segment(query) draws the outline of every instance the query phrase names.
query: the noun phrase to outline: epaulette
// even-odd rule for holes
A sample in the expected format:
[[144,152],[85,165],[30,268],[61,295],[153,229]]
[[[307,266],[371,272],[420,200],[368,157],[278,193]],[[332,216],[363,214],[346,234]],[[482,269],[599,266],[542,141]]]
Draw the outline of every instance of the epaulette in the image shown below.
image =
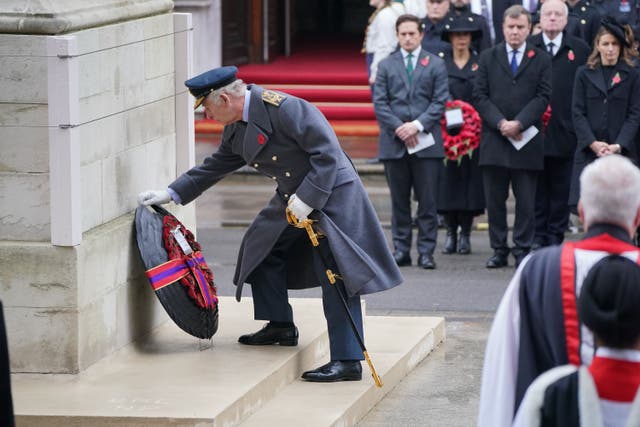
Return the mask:
[[265,90],[262,95],[262,98],[264,102],[268,103],[277,107],[279,107],[281,104],[286,98],[286,96],[270,90]]

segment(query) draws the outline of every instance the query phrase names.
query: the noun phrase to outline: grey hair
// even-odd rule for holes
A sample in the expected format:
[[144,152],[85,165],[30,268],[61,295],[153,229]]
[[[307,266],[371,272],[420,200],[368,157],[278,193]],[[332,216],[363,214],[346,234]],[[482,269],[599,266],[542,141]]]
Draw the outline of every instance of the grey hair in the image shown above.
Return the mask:
[[503,14],[503,21],[506,21],[506,18],[510,18],[515,19],[519,18],[522,15],[526,16],[526,17],[530,26],[532,21],[531,18],[531,13],[525,8],[519,4],[515,4],[506,9]]
[[633,227],[636,216],[640,207],[640,170],[628,159],[619,155],[610,155],[597,159],[585,167],[580,177],[581,192],[580,199],[583,210],[585,225],[589,226],[596,223],[605,223],[614,224],[628,228]]
[[217,89],[211,92],[207,97],[211,99],[216,105],[220,103],[220,96],[225,93],[234,97],[238,97],[243,96],[246,90],[246,84],[240,79],[238,79],[227,85]]
[[[564,9],[564,16],[568,16],[569,12],[568,6],[567,5],[565,1],[561,0],[556,0],[564,6],[563,11]],[[544,2],[543,2],[541,7],[540,8],[540,14],[542,15],[544,10],[545,10],[549,7],[545,8],[545,4],[550,3],[550,1],[546,1]]]

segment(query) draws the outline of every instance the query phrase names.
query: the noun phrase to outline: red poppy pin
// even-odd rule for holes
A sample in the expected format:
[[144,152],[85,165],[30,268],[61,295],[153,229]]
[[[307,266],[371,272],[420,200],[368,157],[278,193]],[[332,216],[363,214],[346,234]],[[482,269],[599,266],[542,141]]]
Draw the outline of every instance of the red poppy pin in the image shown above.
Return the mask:
[[421,62],[420,60],[421,65],[426,67],[429,63],[429,58],[427,55],[426,57],[422,58]]
[[535,52],[533,50],[529,50],[527,53],[527,57],[530,58],[531,58],[535,56]]
[[612,87],[617,84],[620,83],[621,79],[619,72],[616,72],[612,79],[611,84]]
[[471,70],[474,71],[476,71],[479,67],[477,63],[473,63],[471,66]]
[[569,60],[569,61],[573,62],[575,60],[575,56],[573,50],[569,50],[567,56]]
[[258,144],[263,145],[265,144],[266,140],[265,136],[262,134],[258,134],[257,139]]

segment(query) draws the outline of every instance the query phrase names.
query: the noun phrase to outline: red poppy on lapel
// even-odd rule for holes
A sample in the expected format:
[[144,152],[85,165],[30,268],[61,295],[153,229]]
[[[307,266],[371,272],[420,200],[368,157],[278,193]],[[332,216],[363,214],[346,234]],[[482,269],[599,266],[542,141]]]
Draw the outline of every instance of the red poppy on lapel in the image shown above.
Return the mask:
[[262,134],[258,134],[257,139],[258,144],[262,145],[265,144],[266,140],[265,136]]
[[471,70],[474,71],[476,71],[479,67],[477,63],[473,63],[471,66]]
[[535,51],[531,50],[530,49],[527,53],[527,57],[530,58],[534,57],[535,55]]
[[421,65],[426,67],[429,63],[429,58],[427,55],[426,57],[422,58],[421,62],[420,60]]
[[611,84],[612,87],[617,84],[620,83],[621,79],[619,72],[616,72],[612,79]]
[[569,60],[569,61],[573,62],[575,60],[575,56],[573,50],[569,50],[567,56]]

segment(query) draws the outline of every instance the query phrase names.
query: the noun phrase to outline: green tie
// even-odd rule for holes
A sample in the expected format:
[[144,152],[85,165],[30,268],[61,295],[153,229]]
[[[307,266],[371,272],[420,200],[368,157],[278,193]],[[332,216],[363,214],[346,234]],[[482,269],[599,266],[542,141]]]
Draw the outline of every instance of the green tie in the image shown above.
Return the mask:
[[412,59],[413,57],[412,53],[409,53],[407,56],[407,63],[406,68],[409,80],[411,83],[412,73],[414,68]]

